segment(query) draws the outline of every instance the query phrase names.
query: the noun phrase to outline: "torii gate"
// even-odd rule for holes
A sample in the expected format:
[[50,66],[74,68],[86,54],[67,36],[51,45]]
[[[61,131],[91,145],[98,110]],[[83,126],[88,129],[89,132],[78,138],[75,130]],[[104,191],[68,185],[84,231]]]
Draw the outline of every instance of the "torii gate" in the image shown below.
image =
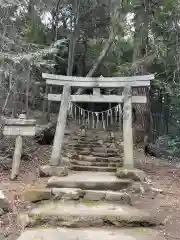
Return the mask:
[[[63,94],[48,94],[48,100],[61,102],[57,123],[56,131],[54,139],[51,157],[50,161],[50,165],[57,166],[61,164],[61,157],[63,140],[66,124],[68,108],[69,101],[76,102],[99,102],[120,103],[124,102],[123,113],[123,129],[124,151],[124,167],[128,168],[130,169],[134,167],[133,150],[132,118],[132,103],[146,103],[146,96],[132,96],[132,87],[150,87],[150,80],[154,80],[154,75],[135,76],[129,77],[116,77],[108,78],[110,77],[99,78],[81,77],[65,76],[43,73],[42,76],[46,80],[46,84],[49,85],[63,86]],[[100,95],[100,88],[121,88],[124,87],[124,91],[121,96],[117,95]],[[93,95],[71,95],[71,87],[93,88]]]

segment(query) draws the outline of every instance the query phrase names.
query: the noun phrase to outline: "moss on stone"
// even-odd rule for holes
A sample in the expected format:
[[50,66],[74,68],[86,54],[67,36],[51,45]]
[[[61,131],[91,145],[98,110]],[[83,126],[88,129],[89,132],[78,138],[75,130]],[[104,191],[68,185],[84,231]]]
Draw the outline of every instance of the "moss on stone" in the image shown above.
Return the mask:
[[100,205],[104,205],[104,202],[102,201],[91,201],[84,199],[82,199],[81,202],[82,203],[87,206],[93,206]]

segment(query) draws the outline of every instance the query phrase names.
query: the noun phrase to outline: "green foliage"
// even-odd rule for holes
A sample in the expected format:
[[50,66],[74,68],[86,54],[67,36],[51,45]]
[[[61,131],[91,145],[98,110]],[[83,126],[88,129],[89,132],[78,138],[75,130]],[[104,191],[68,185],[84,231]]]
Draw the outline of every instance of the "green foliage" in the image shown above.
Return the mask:
[[27,42],[31,42],[36,44],[45,45],[46,43],[46,36],[44,28],[40,25],[36,24],[38,23],[32,22],[27,22],[24,29],[24,36]]
[[168,151],[173,154],[178,153],[180,153],[180,138],[176,137],[177,138],[170,139],[168,142]]
[[[162,91],[164,95],[168,94],[169,100],[169,111],[178,113],[180,106],[180,33],[180,0],[151,1],[147,0],[113,0],[110,5],[108,0],[101,1],[91,0],[81,0],[80,13],[77,29],[77,41],[75,51],[74,75],[86,75],[96,61],[103,50],[105,44],[108,40],[112,28],[115,33],[113,44],[94,75],[113,76],[152,73],[156,73],[156,79],[152,84],[152,88],[154,92]],[[0,31],[1,29],[0,44],[1,50],[0,66],[6,71],[9,69],[16,71],[17,65],[22,65],[22,68],[27,68],[27,63],[36,66],[40,69],[59,74],[66,74],[68,63],[69,40],[71,35],[74,30],[76,13],[73,10],[72,0],[64,1],[60,1],[60,6],[57,5],[59,1],[33,1],[35,6],[28,6],[29,1],[9,1],[1,1],[2,5],[0,9],[1,16]],[[178,146],[178,140],[172,139],[169,144],[171,147]],[[158,101],[159,94],[153,98]],[[54,39],[59,40],[54,43]]]

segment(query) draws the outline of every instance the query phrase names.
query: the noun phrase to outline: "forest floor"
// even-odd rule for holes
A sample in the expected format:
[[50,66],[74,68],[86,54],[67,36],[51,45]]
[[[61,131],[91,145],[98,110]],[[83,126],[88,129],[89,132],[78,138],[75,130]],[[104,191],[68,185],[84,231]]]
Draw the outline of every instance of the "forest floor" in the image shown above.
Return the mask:
[[[156,188],[164,189],[164,194],[157,194],[156,196],[152,196],[152,194],[148,193],[138,198],[134,204],[138,207],[142,209],[147,209],[152,211],[156,213],[159,217],[164,219],[164,226],[157,229],[164,235],[167,240],[180,239],[180,192],[180,167],[176,164],[171,163],[167,165],[167,160],[165,159],[162,161],[150,157],[147,159],[147,163],[141,162],[141,168],[147,173],[148,177]],[[38,166],[47,162],[51,151],[51,146],[39,146],[36,150],[31,156],[31,160],[27,161],[23,161],[21,165],[20,175],[16,181],[9,181],[9,171],[0,171],[0,188],[5,194],[8,198],[11,204],[14,213],[7,214],[0,219],[0,232],[9,240],[16,240],[18,237],[22,229],[18,226],[16,218],[19,212],[30,207],[29,203],[24,203],[16,196],[20,193],[29,185],[38,184],[45,184],[47,181],[47,179],[40,179],[38,175],[37,170]],[[143,157],[142,153],[138,152],[138,160],[142,159]]]

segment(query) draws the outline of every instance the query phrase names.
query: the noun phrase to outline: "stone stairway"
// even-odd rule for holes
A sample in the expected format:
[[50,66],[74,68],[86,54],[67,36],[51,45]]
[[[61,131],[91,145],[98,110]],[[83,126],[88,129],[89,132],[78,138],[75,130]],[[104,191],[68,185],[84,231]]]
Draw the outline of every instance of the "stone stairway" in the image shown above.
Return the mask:
[[107,132],[100,130],[95,130],[90,130],[86,132],[86,136],[82,136],[78,138],[77,137],[77,142],[74,144],[68,144],[67,149],[68,147],[68,151],[72,153],[70,161],[70,167],[72,170],[79,171],[91,171],[110,172],[114,172],[118,169],[116,168],[122,167],[123,155],[123,148],[124,147],[120,146],[117,147],[115,139],[113,139],[108,136],[108,132]]
[[[146,211],[134,207],[132,199],[134,179],[138,180],[142,179],[143,172],[137,170],[131,175],[137,176],[130,179],[129,177],[119,178],[112,172],[71,172],[68,176],[62,177],[51,177],[44,188],[35,187],[29,188],[21,195],[21,199],[32,202],[34,206],[26,212],[20,214],[18,218],[18,222],[26,231],[19,239],[28,240],[38,237],[43,240],[48,238],[46,236],[53,237],[56,233],[59,239],[70,240],[84,240],[86,239],[91,240],[100,238],[107,240],[121,239],[125,240],[153,239],[162,239],[152,227],[161,224],[160,220],[153,216],[148,210]],[[46,230],[49,235],[43,234]],[[29,234],[30,230],[33,234]]]
[[[22,200],[31,202],[32,206],[31,208],[18,216],[18,223],[26,231],[20,236],[19,240],[31,240],[36,239],[47,240],[51,238],[55,240],[57,239],[68,240],[93,240],[97,239],[108,240],[143,240],[145,239],[162,240],[165,238],[157,234],[153,227],[161,224],[160,220],[150,212],[136,208],[133,203],[133,195],[137,190],[137,184],[139,187],[139,192],[141,192],[142,185],[145,180],[145,173],[137,169],[131,170],[122,169],[122,153],[118,148],[111,146],[115,143],[106,136],[104,139],[95,131],[83,137],[76,137],[67,146],[67,152],[71,152],[69,175],[61,177],[55,176],[50,177],[47,183],[44,187],[33,186],[26,189],[20,196]],[[133,186],[136,185],[136,190]]]

